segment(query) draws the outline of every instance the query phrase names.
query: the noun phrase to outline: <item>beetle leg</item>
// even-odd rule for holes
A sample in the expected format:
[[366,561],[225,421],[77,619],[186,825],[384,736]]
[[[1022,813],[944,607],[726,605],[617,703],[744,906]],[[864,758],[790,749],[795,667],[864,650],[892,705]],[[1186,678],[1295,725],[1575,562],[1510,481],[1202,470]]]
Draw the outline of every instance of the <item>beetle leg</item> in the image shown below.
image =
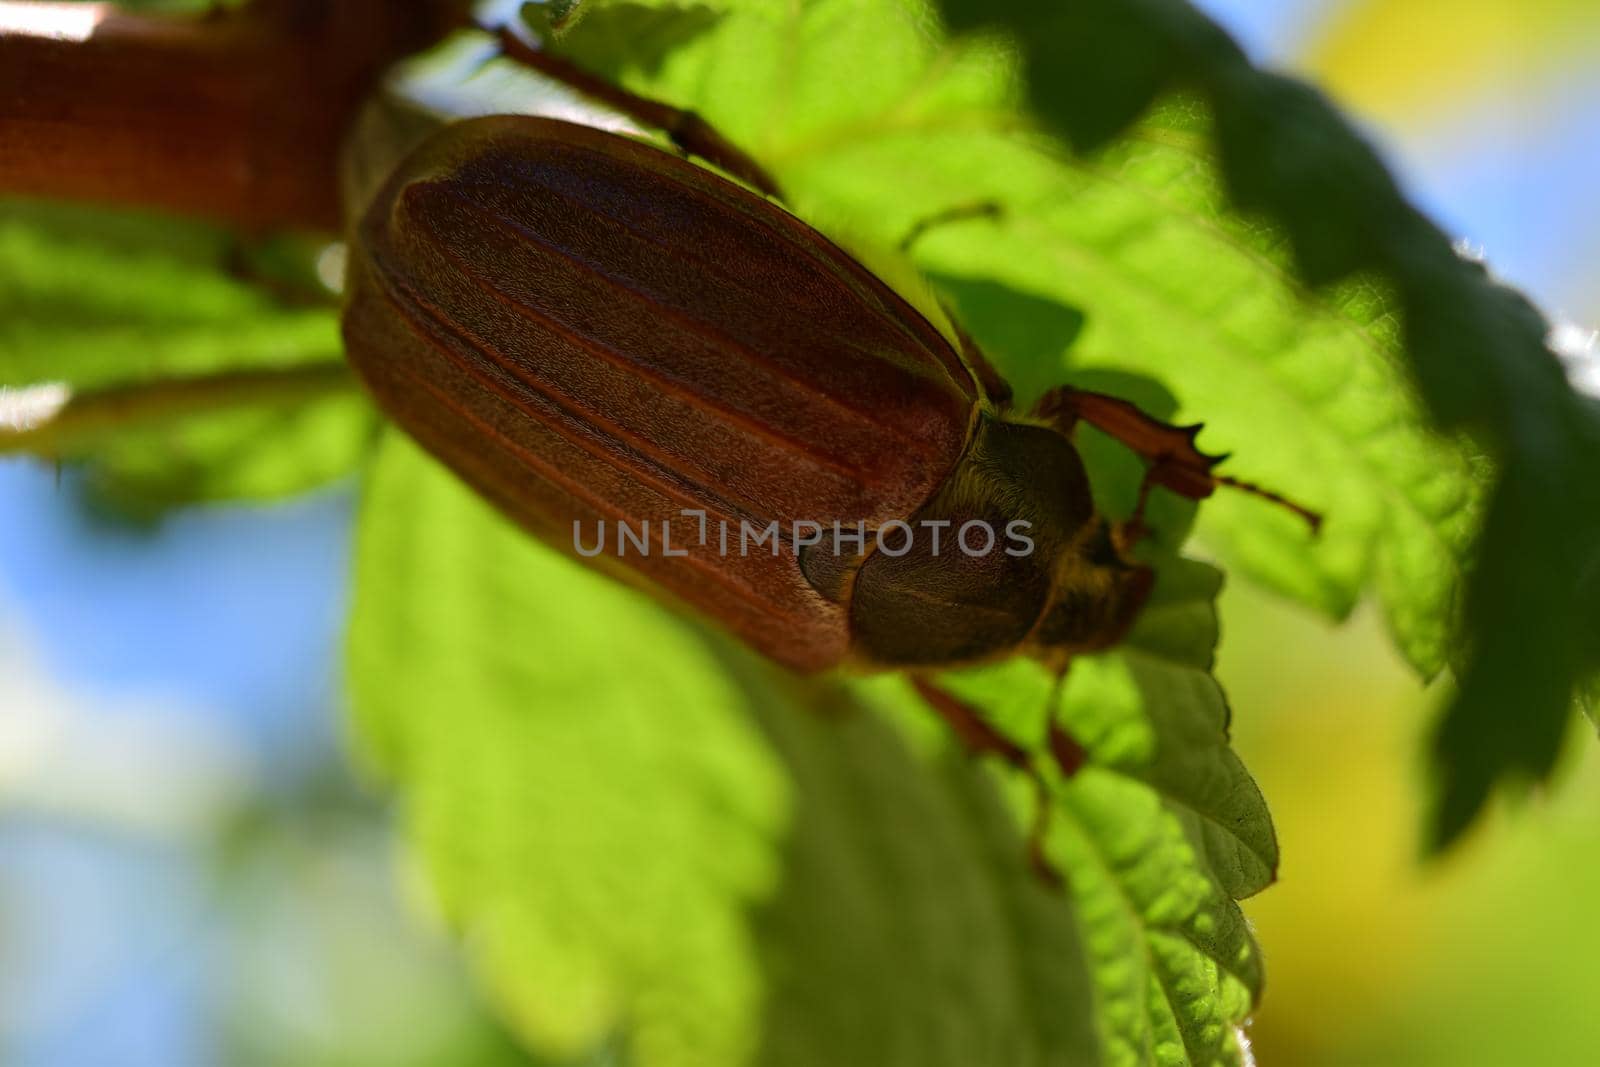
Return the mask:
[[1220,486],[1235,488],[1285,507],[1305,520],[1314,532],[1320,528],[1321,515],[1270,490],[1214,472],[1214,468],[1228,457],[1203,453],[1194,444],[1202,425],[1175,426],[1153,418],[1128,400],[1062,385],[1045,393],[1033,413],[1069,434],[1080,420],[1113,437],[1146,460],[1149,464],[1130,532],[1141,537],[1143,506],[1151,488],[1159,486],[1195,501],[1208,497]]
[[503,55],[620,112],[633,120],[661,131],[681,150],[700,157],[769,196],[781,200],[783,196],[778,184],[766,169],[726,138],[694,111],[677,107],[630,92],[578,66],[567,59],[534,47],[518,36],[506,25],[485,28],[497,41]]
[[975,709],[921,677],[913,676],[912,682],[918,693],[949,727],[970,755],[995,755],[1017,769],[1027,772],[1032,770],[1031,759],[1026,749],[1002,734],[984,721]]
[[1046,720],[1048,724],[1047,744],[1050,754],[1062,776],[1066,778],[1072,778],[1087,760],[1087,752],[1056,720],[1056,712],[1059,707],[1070,665],[1068,660],[1057,667],[1046,711]]
[[1010,384],[989,360],[987,356],[972,337],[960,324],[952,308],[941,300],[941,306],[959,342],[961,355],[985,395],[997,408],[1004,409],[1009,407],[1014,395]]
[[1045,781],[1041,776],[1034,774],[1032,780],[1034,787],[1034,809],[1026,846],[1029,865],[1038,879],[1050,889],[1061,890],[1065,883],[1062,875],[1049,858],[1045,849],[1052,811],[1051,799]]
[[[1028,776],[1034,787],[1035,805],[1026,844],[1029,865],[1042,882],[1053,889],[1062,888],[1063,879],[1046,854],[1045,843],[1050,823],[1051,807],[1047,783],[1033,763],[1027,750],[993,728],[971,707],[923,678],[914,675],[911,680],[918,693],[928,705],[947,725],[971,756],[994,755]],[[1057,728],[1052,725],[1051,747],[1054,754]]]
[[1128,519],[1114,525],[1112,533],[1117,548],[1125,558],[1136,545],[1151,533],[1144,517],[1152,489],[1159,483],[1160,476],[1156,472],[1160,461],[1147,468],[1139,488],[1134,509]]
[[[987,398],[1000,409],[1008,408],[1013,396],[1011,386],[991,362],[973,338],[961,325],[955,311],[947,301],[940,299],[940,306],[957,339],[962,357]],[[901,255],[909,255],[915,245],[926,233],[943,225],[978,218],[998,219],[1003,213],[1003,206],[993,199],[955,205],[916,220],[908,229],[897,246]]]

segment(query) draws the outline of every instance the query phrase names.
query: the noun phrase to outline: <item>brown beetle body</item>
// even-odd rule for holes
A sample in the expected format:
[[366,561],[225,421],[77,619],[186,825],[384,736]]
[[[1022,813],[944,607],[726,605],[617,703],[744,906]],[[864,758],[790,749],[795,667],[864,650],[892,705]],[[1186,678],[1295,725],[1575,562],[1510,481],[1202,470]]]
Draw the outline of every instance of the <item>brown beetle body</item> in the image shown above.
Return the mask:
[[[1087,475],[1063,427],[1008,416],[992,375],[901,296],[825,238],[770,201],[707,170],[640,142],[552,119],[498,116],[458,123],[435,135],[394,173],[354,232],[344,329],[349,357],[381,404],[403,428],[523,527],[567,553],[604,522],[649,531],[649,551],[619,543],[588,562],[718,622],[773,659],[805,672],[846,664],[881,668],[955,665],[1026,651],[1049,659],[1120,640],[1148,593],[1151,572],[1125,559],[1092,506]],[[820,551],[793,534],[795,522],[875,531],[911,523],[906,552],[890,555],[868,537],[861,552]],[[1025,521],[1033,550],[1025,554],[950,552],[948,538],[973,520],[999,531]],[[718,535],[776,523],[782,540],[747,552]],[[941,554],[926,535],[936,527],[947,539]]]

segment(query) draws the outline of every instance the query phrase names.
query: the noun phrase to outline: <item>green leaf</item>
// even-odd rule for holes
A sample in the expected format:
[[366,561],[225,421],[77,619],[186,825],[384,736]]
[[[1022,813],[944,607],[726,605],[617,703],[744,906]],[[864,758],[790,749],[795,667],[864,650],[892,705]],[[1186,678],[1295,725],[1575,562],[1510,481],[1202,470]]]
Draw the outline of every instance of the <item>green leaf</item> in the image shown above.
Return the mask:
[[[1328,516],[1323,535],[1314,540],[1296,518],[1252,499],[1223,493],[1202,508],[1201,534],[1232,566],[1332,615],[1344,616],[1367,587],[1378,584],[1400,646],[1426,675],[1443,666],[1453,601],[1476,512],[1470,454],[1427,433],[1419,406],[1396,366],[1400,341],[1389,309],[1374,286],[1353,285],[1307,304],[1272,233],[1227,215],[1218,178],[1207,163],[1208,135],[1204,117],[1175,108],[1151,119],[1136,138],[1117,144],[1092,160],[1072,160],[1041,141],[990,124],[948,133],[945,115],[864,137],[804,162],[806,174],[863,219],[890,201],[909,218],[962,196],[996,197],[1013,212],[1009,225],[956,227],[932,234],[922,243],[920,260],[935,272],[985,276],[1085,311],[1088,323],[1071,353],[1041,347],[1026,364],[1013,361],[1006,345],[993,352],[1003,370],[1022,381],[1075,380],[1094,368],[1133,372],[1158,380],[1179,398],[1178,420],[1205,422],[1202,448],[1234,456],[1226,470],[1285,493]],[[905,170],[924,176],[918,191],[894,188]]]
[[121,427],[112,442],[87,454],[90,492],[125,515],[154,515],[167,508],[194,503],[285,498],[348,476],[368,451],[379,427],[368,402],[355,388],[341,364],[328,364],[326,385],[311,399],[277,405],[256,398],[236,409],[214,410],[160,422],[147,428]]
[[314,283],[291,273],[300,264],[309,272],[310,251],[284,245],[252,251],[211,226],[97,209],[11,204],[0,206],[0,387],[66,386],[65,405],[26,421],[0,420],[0,450],[89,464],[89,485],[102,496],[136,513],[197,500],[281,497],[349,473],[364,452],[376,420],[344,369],[336,319]]
[[[1290,495],[1327,516],[1320,539],[1282,510],[1238,494],[1222,493],[1201,508],[1200,537],[1233,568],[1334,616],[1346,615],[1367,589],[1378,592],[1397,644],[1425,678],[1439,672],[1449,657],[1469,548],[1482,517],[1485,460],[1466,440],[1435,434],[1408,375],[1397,295],[1384,280],[1362,276],[1311,293],[1296,276],[1294,246],[1284,231],[1232,213],[1215,152],[1224,133],[1196,100],[1173,100],[1092,157],[1071,156],[1018,117],[1014,57],[991,38],[942,43],[913,4],[852,5],[818,2],[791,13],[733,16],[670,58],[656,77],[633,76],[632,87],[697,109],[774,169],[806,215],[884,246],[893,245],[919,219],[983,199],[1004,205],[1002,220],[951,224],[924,236],[917,258],[935,277],[1027,295],[1007,329],[977,301],[972,330],[1027,397],[1049,383],[1114,370],[1158,381],[1178,398],[1177,418],[1207,424],[1201,447],[1231,454],[1230,473]],[[1148,108],[1140,66],[1094,61],[1083,76],[1122,81],[1086,87],[1077,106],[1117,109],[1116,100],[1139,97],[1129,114]],[[1082,334],[1062,328],[1065,309],[1082,309]],[[1210,32],[1190,21],[1186,32],[1212,50]],[[1143,39],[1132,37],[1095,55],[1120,55]],[[1090,127],[1120,127],[1103,114]]]
[[1089,988],[1069,908],[1028,874],[1017,838],[982,769],[938,746],[915,746],[833,685],[804,685],[699,632],[646,599],[529,541],[402,437],[386,437],[361,506],[349,667],[359,741],[374,767],[403,790],[405,831],[446,920],[463,935],[504,1012],[537,1050],[573,1055],[621,1033],[639,1067],[775,1067],[1090,1063],[1094,1059]]
[[558,39],[577,25],[589,7],[581,0],[534,0],[521,5],[520,14],[524,21],[542,36]]
[[[1156,597],[1128,648],[1076,664],[1054,715],[1090,756],[1071,778],[1052,777],[1050,852],[1068,879],[1095,986],[1091,1008],[1070,923],[1025,876],[1018,832],[1034,799],[1026,775],[991,767],[1009,810],[998,809],[951,753],[951,739],[894,679],[856,687],[899,731],[895,734],[830,690],[800,690],[646,603],[528,543],[400,442],[386,444],[363,510],[350,667],[361,734],[376,763],[406,796],[408,831],[448,918],[478,950],[486,977],[535,1047],[573,1052],[625,1028],[642,1063],[1086,1063],[1092,1034],[1112,1064],[1242,1063],[1241,1025],[1261,988],[1260,957],[1234,902],[1271,882],[1278,852],[1261,796],[1227,745],[1225,700],[1208,671],[1216,639],[1215,570],[1165,558]],[[1064,378],[1115,389],[1169,415],[1168,372],[1190,361],[1188,327],[1217,313],[1217,297],[1186,293],[1224,260],[1247,306],[1177,390],[1187,413],[1223,400],[1241,442],[1268,440],[1254,424],[1266,414],[1297,443],[1310,435],[1343,466],[1361,433],[1285,415],[1268,359],[1303,332],[1315,358],[1378,375],[1374,392],[1414,425],[1369,305],[1306,310],[1273,237],[1224,216],[1202,116],[1177,114],[1172,139],[1150,138],[1151,156],[1078,164],[1018,120],[1008,57],[992,45],[941,46],[918,5],[824,3],[734,11],[648,66],[595,52],[636,89],[696,109],[775,167],[806,212],[890,247],[921,217],[992,194],[1008,208],[1002,221],[954,225],[927,235],[922,259],[1011,373],[1033,394]],[[1382,476],[1361,470],[1338,485],[1359,504],[1340,551],[1362,557],[1353,567],[1266,508],[1246,503],[1241,524],[1265,525],[1287,581],[1310,571],[1352,601],[1380,535]],[[1051,681],[1036,667],[1017,662],[950,682],[1042,760]],[[1125,514],[1139,473],[1125,449],[1084,433],[1101,507]],[[1166,550],[1183,540],[1194,507],[1163,499],[1154,514]],[[997,946],[1046,945],[1020,963],[993,962]],[[1212,378],[1218,363],[1251,387],[1223,391]],[[1164,239],[1146,250],[1127,238],[1147,227]],[[579,55],[588,20],[560,42]],[[1075,257],[1096,267],[1086,278],[1060,269]],[[1103,354],[1067,364],[1068,346]],[[1169,277],[1164,254],[1184,255]]]
[[[1279,849],[1259,790],[1227,743],[1228,710],[1210,669],[1218,632],[1213,601],[1222,581],[1219,572],[1201,563],[1167,560],[1151,603],[1125,647],[1073,662],[1052,720],[1087,752],[1087,762],[1067,779],[1053,778],[1049,849],[1069,882],[1090,954],[1098,995],[1098,1016],[1109,1065],[1248,1063],[1240,1029],[1263,985],[1260,953],[1235,901],[1264,889],[1275,877]],[[1039,667],[1014,661],[1001,666],[943,676],[944,687],[987,713],[990,721],[1032,752],[1043,753],[1052,682]]]
[[[1600,417],[1575,394],[1545,340],[1549,325],[1521,295],[1495,284],[1482,268],[1455,255],[1446,237],[1407,202],[1375,153],[1316,91],[1289,79],[1255,70],[1225,33],[1183,0],[1084,0],[1066,5],[1023,0],[944,0],[943,9],[957,28],[1005,26],[1024,55],[1032,105],[1083,150],[1105,146],[1176,86],[1195,91],[1215,120],[1214,146],[1232,203],[1281,227],[1301,278],[1344,304],[1353,299],[1374,305],[1375,318],[1403,320],[1403,360],[1434,423],[1450,432],[1469,431],[1497,468],[1458,639],[1451,642],[1462,684],[1436,735],[1438,795],[1429,836],[1442,847],[1464,831],[1501,779],[1543,779],[1552,771],[1579,683],[1600,659],[1585,621],[1595,586],[1573,580],[1600,567]],[[1398,482],[1406,492],[1386,505],[1401,510],[1406,529],[1391,532],[1386,559],[1369,552],[1403,650],[1428,673],[1442,662],[1441,649],[1452,600],[1436,597],[1439,561],[1460,555],[1426,547],[1429,526],[1454,545],[1459,521],[1476,513],[1456,481],[1471,452],[1458,449],[1444,468],[1445,480],[1428,478],[1428,463],[1394,464],[1394,454],[1379,457],[1383,480]],[[1361,404],[1354,417],[1371,419],[1369,434],[1387,440],[1395,426],[1392,408]],[[1348,386],[1323,376],[1320,391],[1343,402]],[[1405,594],[1421,572],[1427,595],[1418,603]],[[1358,296],[1365,278],[1378,278],[1376,298]]]
[[711,28],[722,17],[724,4],[680,3],[662,0],[606,0],[581,4],[576,0],[557,0],[553,2],[524,4],[523,17],[542,38],[550,39],[558,49],[588,71],[616,81],[627,71],[654,72],[667,56]]
[[[1170,107],[1133,138],[1093,161],[1073,160],[1019,123],[1006,54],[980,42],[941,47],[913,7],[817,4],[786,18],[764,15],[733,18],[673,56],[659,77],[632,79],[638,89],[696,107],[775,167],[807,211],[891,245],[919,218],[980,198],[1004,204],[1007,220],[948,226],[925,237],[922,259],[972,320],[969,325],[1027,397],[1068,376],[1073,308],[1089,316],[1071,366],[1132,370],[1163,382],[1181,397],[1179,417],[1207,421],[1206,447],[1235,453],[1234,473],[1287,492],[1330,516],[1325,535],[1313,542],[1298,521],[1254,500],[1224,494],[1205,508],[1204,533],[1229,563],[1337,616],[1348,612],[1366,586],[1379,586],[1400,645],[1425,675],[1443,666],[1465,550],[1478,514],[1471,452],[1430,435],[1400,368],[1400,340],[1391,302],[1374,284],[1353,284],[1308,303],[1292,274],[1279,235],[1228,215],[1205,114]],[[859,73],[845,86],[830,73],[841,65]],[[992,309],[995,292],[1018,298]]]

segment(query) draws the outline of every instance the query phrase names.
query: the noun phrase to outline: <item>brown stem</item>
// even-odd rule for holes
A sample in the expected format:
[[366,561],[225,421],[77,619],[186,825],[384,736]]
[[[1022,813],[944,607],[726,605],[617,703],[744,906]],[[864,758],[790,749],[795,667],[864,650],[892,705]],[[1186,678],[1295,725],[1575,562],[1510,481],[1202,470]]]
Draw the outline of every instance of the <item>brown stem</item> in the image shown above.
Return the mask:
[[781,201],[783,194],[776,181],[760,164],[727,139],[695,112],[638,95],[589,72],[566,58],[532,47],[518,37],[508,26],[486,30],[497,37],[502,53],[513,60],[556,80],[640,123],[665,133],[680,150],[710,162],[765,194]]
[[465,0],[261,0],[241,10],[194,18],[126,15],[103,4],[0,2],[0,194],[82,200],[161,209],[259,230],[282,226],[331,232],[339,227],[337,160],[341,140],[361,102],[391,63],[436,41],[467,15]]

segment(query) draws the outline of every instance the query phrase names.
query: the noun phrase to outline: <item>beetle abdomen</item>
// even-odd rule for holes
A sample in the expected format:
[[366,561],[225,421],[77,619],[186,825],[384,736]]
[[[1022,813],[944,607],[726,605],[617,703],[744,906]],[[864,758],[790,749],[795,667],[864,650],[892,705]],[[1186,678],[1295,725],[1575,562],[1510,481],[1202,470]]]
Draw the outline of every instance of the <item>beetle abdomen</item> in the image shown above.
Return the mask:
[[[719,521],[756,525],[804,521],[878,524],[911,515],[942,485],[964,452],[978,389],[949,343],[922,315],[835,246],[776,206],[730,182],[654,148],[590,128],[540,118],[492,117],[449,126],[411,157],[378,195],[355,235],[345,328],[349,356],[394,419],[513,517],[562,549],[570,549],[574,523],[674,524],[674,545],[690,556],[637,555],[609,562],[720,619],[773,657],[802,668],[824,666],[840,659],[849,640],[841,610],[817,596],[800,575],[791,547],[725,555],[715,533]],[[713,535],[704,546],[683,541],[700,529],[681,509],[704,509]]]

